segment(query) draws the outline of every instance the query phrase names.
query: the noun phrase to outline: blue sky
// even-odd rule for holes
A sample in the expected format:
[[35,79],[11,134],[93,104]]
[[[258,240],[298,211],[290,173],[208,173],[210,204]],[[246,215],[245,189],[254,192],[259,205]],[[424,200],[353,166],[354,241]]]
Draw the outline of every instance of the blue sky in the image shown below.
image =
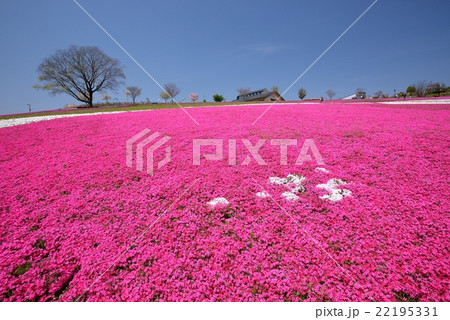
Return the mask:
[[[160,1],[79,0],[80,4],[96,18],[102,26],[161,83],[175,82],[182,91],[176,100],[188,99],[189,93],[198,92],[201,100],[211,100],[214,93],[222,94],[229,102],[235,98],[237,88],[248,87],[252,89],[269,88],[276,84],[283,91],[369,6],[373,0],[255,1],[240,0]],[[381,0],[285,95],[285,99],[295,99],[298,88],[305,87],[309,98],[324,96],[327,89],[336,90],[336,98],[350,94],[358,87],[365,88],[370,95],[380,90],[387,92],[404,90],[409,84],[421,80],[431,80],[450,84],[450,22],[448,16],[450,1],[444,0],[425,1],[413,0]],[[26,112],[28,102],[35,111],[60,108],[76,101],[67,95],[52,96],[32,88],[37,81],[36,69],[41,59],[71,45],[96,45],[110,56],[120,60],[124,68],[127,86],[136,85],[143,89],[142,99],[158,100],[161,90],[111,39],[88,18],[72,0],[0,0],[1,71],[0,76],[0,114]],[[121,101],[125,101],[124,86],[110,94]]]

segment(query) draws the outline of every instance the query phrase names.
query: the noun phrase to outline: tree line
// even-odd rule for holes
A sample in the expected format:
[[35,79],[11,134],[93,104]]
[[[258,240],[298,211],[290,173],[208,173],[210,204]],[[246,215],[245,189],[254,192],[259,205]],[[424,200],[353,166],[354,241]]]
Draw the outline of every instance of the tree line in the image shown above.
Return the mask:
[[[53,95],[64,93],[93,108],[93,99],[95,93],[107,90],[116,90],[119,86],[124,84],[125,75],[119,61],[110,57],[98,48],[91,46],[71,46],[66,50],[58,50],[52,55],[44,59],[37,68],[39,83],[33,86],[38,89],[48,91]],[[418,97],[450,95],[450,88],[443,83],[427,81],[419,81],[407,87],[405,91],[393,94],[397,97]],[[160,96],[165,102],[169,101],[174,102],[175,97],[181,92],[175,83],[167,83],[162,88]],[[126,96],[131,98],[133,104],[142,93],[142,89],[136,86],[127,86],[125,92]],[[302,100],[307,96],[306,88],[300,88],[297,93],[298,98]],[[385,98],[391,96],[378,90],[372,97],[377,98]],[[223,96],[217,93],[213,95],[213,101],[220,102],[226,100]],[[109,94],[103,93],[101,100],[109,104],[112,98]],[[188,98],[193,102],[198,102],[199,97],[198,93],[191,93]],[[328,89],[325,93],[331,100],[337,94],[334,90]],[[236,89],[241,96],[250,93],[249,88]],[[365,90],[357,87],[356,93],[365,98]],[[278,91],[278,86],[273,86],[271,91]]]

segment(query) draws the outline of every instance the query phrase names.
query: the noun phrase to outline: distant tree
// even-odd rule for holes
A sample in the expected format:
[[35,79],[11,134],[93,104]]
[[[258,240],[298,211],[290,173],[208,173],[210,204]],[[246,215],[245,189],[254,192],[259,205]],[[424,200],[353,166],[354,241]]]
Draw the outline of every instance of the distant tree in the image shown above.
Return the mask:
[[107,102],[105,103],[109,104],[109,102],[112,98],[110,95],[105,93],[106,94],[102,94],[102,96],[101,100]]
[[163,91],[160,93],[160,97],[164,100],[165,104],[169,98],[170,100],[170,96],[166,91]]
[[272,92],[278,92],[279,91],[279,87],[277,86],[273,86],[272,88]]
[[213,95],[213,100],[216,102],[221,102],[225,100],[225,99],[222,95],[216,94]]
[[424,81],[419,81],[412,85],[415,87],[415,92],[418,97],[425,97],[429,89],[429,87],[431,83],[430,81],[426,81],[422,80]]
[[136,86],[130,86],[125,89],[127,90],[130,97],[131,97],[133,105],[135,103],[135,99],[142,94],[142,89]]
[[47,90],[54,95],[62,93],[68,94],[77,100],[86,103],[89,107],[93,107],[93,97],[95,92],[99,92],[106,89],[116,89],[122,82],[125,76],[118,60],[112,58],[103,53],[99,48],[87,46],[86,47],[70,46],[68,49],[55,51],[56,53],[44,59],[38,67],[39,80],[44,85],[33,85],[35,89]]
[[197,102],[199,97],[199,94],[197,93],[191,93],[189,96],[191,101],[193,102]]
[[416,89],[414,85],[409,85],[411,86],[408,86],[406,90],[407,94],[411,97],[414,93],[415,95]]
[[378,99],[383,97],[384,93],[383,95],[383,91],[380,90],[380,91],[375,92],[374,94],[374,98]]
[[251,92],[250,88],[238,88],[237,90],[240,96],[241,95],[245,95]]
[[172,102],[173,102],[175,97],[180,93],[180,89],[175,85],[177,84],[172,83],[168,83],[164,85],[164,90],[169,94],[171,101]]
[[302,88],[301,87],[298,91],[298,97],[302,100],[306,97],[307,93],[306,89]]
[[331,101],[333,98],[336,94],[337,93],[333,90],[330,89],[326,91],[326,93],[330,99]]
[[429,94],[433,94],[435,96],[440,96],[441,94],[441,92],[445,92],[446,91],[445,84],[437,82],[433,83],[430,83],[428,86],[428,92]]

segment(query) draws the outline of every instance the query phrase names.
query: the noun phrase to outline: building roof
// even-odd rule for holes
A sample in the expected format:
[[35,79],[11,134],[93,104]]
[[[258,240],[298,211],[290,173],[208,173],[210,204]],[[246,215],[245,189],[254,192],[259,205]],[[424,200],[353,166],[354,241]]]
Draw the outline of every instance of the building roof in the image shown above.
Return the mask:
[[276,92],[270,92],[265,88],[263,89],[252,91],[246,94],[240,95],[238,95],[236,100],[239,101],[250,101],[254,100],[263,99],[275,93],[279,94]]
[[340,99],[352,99],[356,97],[356,93],[353,93],[353,94],[346,96]]
[[364,92],[360,91],[362,92],[357,92],[347,96],[346,96],[341,99],[362,99],[365,95],[366,97],[366,92]]

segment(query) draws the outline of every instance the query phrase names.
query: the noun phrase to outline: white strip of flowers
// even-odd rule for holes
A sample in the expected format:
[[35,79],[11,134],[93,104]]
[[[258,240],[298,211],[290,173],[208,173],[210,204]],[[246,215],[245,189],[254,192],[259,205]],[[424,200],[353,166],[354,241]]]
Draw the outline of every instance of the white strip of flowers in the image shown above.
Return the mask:
[[72,114],[52,115],[44,116],[40,116],[20,118],[16,118],[6,119],[0,120],[0,128],[8,127],[36,122],[55,119],[64,118],[84,116],[91,116],[105,114],[121,113],[128,112],[134,112],[132,111],[114,111],[112,112],[98,112],[94,113]]

